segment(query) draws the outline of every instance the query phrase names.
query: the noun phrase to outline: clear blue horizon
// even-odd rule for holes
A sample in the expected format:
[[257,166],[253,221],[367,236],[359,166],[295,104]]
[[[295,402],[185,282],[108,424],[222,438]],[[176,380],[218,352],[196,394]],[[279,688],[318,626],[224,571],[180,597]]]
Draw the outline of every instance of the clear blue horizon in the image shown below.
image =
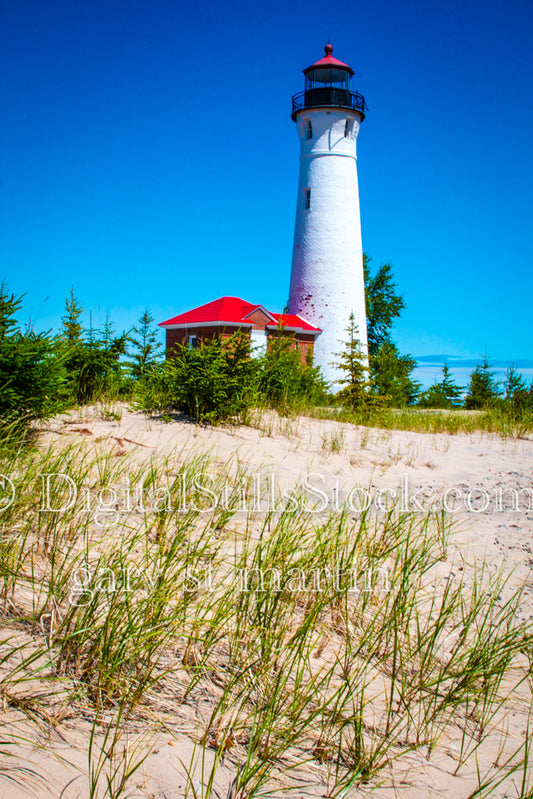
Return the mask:
[[370,109],[359,134],[358,157],[363,243],[375,266],[389,261],[407,307],[395,325],[394,338],[401,350],[419,359],[418,378],[430,384],[446,360],[456,377],[486,354],[499,370],[514,362],[529,380],[533,377],[533,337],[531,319],[533,230],[532,67],[530,53],[533,7],[524,0],[434,4],[378,1],[324,8],[315,1],[250,7],[242,2],[195,4],[114,0],[78,6],[55,0],[46,5],[22,0],[3,8],[1,98],[5,116],[0,135],[2,162],[0,178],[0,276],[16,294],[26,294],[21,319],[39,330],[59,327],[66,295],[72,286],[97,327],[109,312],[118,329],[130,329],[147,305],[159,321],[223,295],[236,295],[281,311],[288,295],[298,169],[298,140],[290,116],[291,96],[303,88],[302,69],[320,57],[329,37],[336,56],[355,68],[354,86],[365,95]]

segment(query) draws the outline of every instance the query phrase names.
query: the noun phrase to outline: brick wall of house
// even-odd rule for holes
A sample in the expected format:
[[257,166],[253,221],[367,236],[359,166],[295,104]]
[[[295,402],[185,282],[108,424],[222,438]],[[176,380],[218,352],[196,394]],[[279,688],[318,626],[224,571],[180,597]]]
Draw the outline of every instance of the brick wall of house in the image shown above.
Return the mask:
[[266,326],[273,323],[272,318],[268,316],[265,312],[260,309],[256,309],[250,314],[246,318],[247,321],[251,322],[256,330],[264,330]]
[[224,338],[228,338],[238,330],[248,332],[249,328],[245,327],[239,328],[235,327],[227,328],[220,326],[192,326],[188,328],[166,329],[166,344],[167,354],[171,354],[173,348],[178,344],[187,344],[190,336],[196,335],[199,340],[209,340],[219,336]]
[[[199,340],[210,340],[218,336],[228,338],[239,329],[245,332],[249,332],[249,328],[245,327],[239,328],[225,328],[220,326],[192,327],[188,328],[166,329],[166,344],[167,354],[171,356],[173,348],[178,344],[188,344],[189,336],[196,335]],[[301,354],[302,363],[306,363],[310,353],[312,357],[314,345],[314,336],[310,334],[287,331],[283,329],[268,330],[267,342],[278,336],[294,338],[294,345]],[[272,324],[272,320],[260,311],[256,311],[253,315],[254,328],[265,330],[265,324]],[[252,317],[248,318],[252,321]]]
[[283,328],[280,329],[270,330],[268,337],[271,340],[276,337],[280,336],[293,338],[295,347],[300,352],[302,363],[306,363],[308,358],[312,358],[314,346],[314,337],[312,334],[300,333],[296,333],[293,331],[284,330]]
[[296,340],[298,348],[301,355],[302,363],[307,363],[309,358],[311,365],[312,363],[313,354],[314,346],[314,336],[305,337],[296,335]]

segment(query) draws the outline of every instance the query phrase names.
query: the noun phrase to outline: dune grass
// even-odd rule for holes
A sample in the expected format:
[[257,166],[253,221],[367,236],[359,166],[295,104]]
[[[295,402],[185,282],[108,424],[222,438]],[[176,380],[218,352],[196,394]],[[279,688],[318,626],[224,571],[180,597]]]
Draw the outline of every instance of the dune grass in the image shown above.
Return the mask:
[[[5,476],[0,523],[0,596],[3,627],[0,657],[0,782],[35,777],[9,764],[13,744],[3,713],[16,711],[37,727],[46,719],[60,726],[67,707],[92,720],[88,764],[90,797],[122,797],[146,753],[123,746],[131,720],[142,720],[151,735],[182,717],[199,752],[209,748],[215,756],[199,775],[193,763],[186,763],[189,796],[209,796],[222,763],[234,773],[229,797],[248,799],[278,785],[295,788],[290,775],[320,775],[324,797],[342,797],[347,790],[389,784],[392,771],[414,752],[428,758],[449,740],[456,742],[458,772],[498,736],[502,753],[494,765],[479,772],[477,796],[489,796],[493,786],[519,772],[524,796],[531,795],[530,752],[526,742],[502,735],[509,713],[521,713],[527,726],[531,707],[532,622],[521,617],[522,591],[511,588],[504,573],[454,571],[446,559],[449,525],[444,515],[404,513],[396,506],[382,513],[316,512],[306,496],[261,512],[253,506],[253,478],[238,462],[216,463],[208,457],[175,452],[167,458],[138,461],[84,443],[40,449],[3,447],[0,471]],[[64,479],[51,480],[50,510],[43,510],[43,475],[66,475],[78,489],[78,500],[67,508],[71,483]]]
[[416,408],[371,408],[351,409],[335,406],[325,406],[320,408],[310,407],[304,411],[315,418],[329,419],[371,427],[429,433],[467,434],[479,431],[496,434],[506,438],[526,438],[533,433],[533,411],[525,409],[520,412],[501,406],[486,409],[481,411],[449,410],[436,410]]

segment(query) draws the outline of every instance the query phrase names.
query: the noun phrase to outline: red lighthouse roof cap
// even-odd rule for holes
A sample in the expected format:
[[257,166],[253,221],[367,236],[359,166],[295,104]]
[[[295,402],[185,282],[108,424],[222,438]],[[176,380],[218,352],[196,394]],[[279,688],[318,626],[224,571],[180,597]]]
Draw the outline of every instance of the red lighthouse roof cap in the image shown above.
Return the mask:
[[332,56],[333,46],[328,43],[325,47],[325,56],[310,66],[303,70],[303,73],[306,74],[312,70],[330,67],[349,72],[352,77],[354,73],[351,67]]

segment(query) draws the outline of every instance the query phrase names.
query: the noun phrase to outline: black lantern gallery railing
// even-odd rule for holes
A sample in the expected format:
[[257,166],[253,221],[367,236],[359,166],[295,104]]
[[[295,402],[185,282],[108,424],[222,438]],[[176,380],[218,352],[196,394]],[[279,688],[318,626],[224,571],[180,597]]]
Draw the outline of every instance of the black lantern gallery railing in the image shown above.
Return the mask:
[[358,92],[354,92],[344,89],[332,87],[320,87],[311,89],[295,94],[292,98],[292,114],[293,120],[297,111],[307,108],[332,106],[351,109],[359,112],[363,119],[368,108],[363,95]]

